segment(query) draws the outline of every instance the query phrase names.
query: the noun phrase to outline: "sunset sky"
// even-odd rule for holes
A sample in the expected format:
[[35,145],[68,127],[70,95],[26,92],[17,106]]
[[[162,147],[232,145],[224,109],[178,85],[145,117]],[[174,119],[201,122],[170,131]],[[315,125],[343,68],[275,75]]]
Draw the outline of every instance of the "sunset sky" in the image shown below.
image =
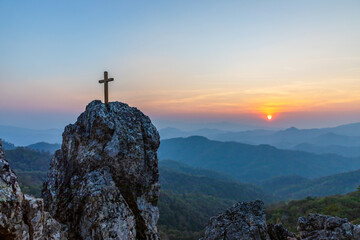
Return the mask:
[[[0,124],[33,128],[61,128],[75,120],[92,99],[103,99],[103,86],[98,83],[106,69],[116,81],[110,83],[110,100],[125,102],[140,109],[152,118],[160,128],[170,126],[186,128],[241,126],[285,128],[290,126],[311,127],[329,126],[360,121],[360,1],[303,0],[293,1],[215,1],[208,0],[146,1],[15,1],[0,0]],[[266,118],[270,113],[273,117],[271,121]]]

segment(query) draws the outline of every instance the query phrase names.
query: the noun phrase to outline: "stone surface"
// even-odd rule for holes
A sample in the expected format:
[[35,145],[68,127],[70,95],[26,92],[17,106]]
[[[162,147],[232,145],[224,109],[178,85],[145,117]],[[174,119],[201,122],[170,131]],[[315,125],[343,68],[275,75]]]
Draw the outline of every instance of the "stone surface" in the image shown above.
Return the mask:
[[338,217],[327,216],[318,214],[309,214],[308,217],[300,217],[298,220],[298,230],[301,240],[325,240],[329,239],[334,240],[360,240],[360,225],[354,225],[350,223],[347,219],[343,219]]
[[11,170],[8,162],[5,158],[0,139],[0,238],[5,240],[10,239],[67,239],[66,229],[59,223],[52,218],[48,213],[44,211],[43,200],[26,195],[22,193],[15,173]]
[[252,202],[241,202],[236,204],[230,208],[224,213],[211,218],[209,224],[205,230],[205,236],[202,240],[220,240],[224,239],[233,240],[315,240],[360,240],[360,225],[353,225],[348,220],[337,217],[328,216],[317,214],[309,214],[308,217],[300,217],[298,220],[298,236],[290,232],[280,224],[270,224],[266,225],[265,215],[262,202],[257,200]]
[[277,224],[268,224],[267,226],[268,230],[267,231],[269,235],[271,240],[296,240],[298,239],[296,235],[296,234],[293,233],[288,231],[287,229],[283,227],[281,223]]
[[61,149],[57,151],[52,159],[47,181],[44,185],[43,194],[46,208],[55,219],[69,227],[69,239],[158,239],[157,222],[159,215],[157,205],[160,186],[158,180],[158,162],[156,153],[160,143],[159,135],[149,118],[137,109],[118,102],[111,102],[108,107],[97,100],[92,102],[86,107],[86,111],[79,116],[76,123],[67,126],[63,134],[63,141]]
[[249,202],[240,202],[225,211],[227,212],[211,218],[209,224],[205,230],[205,237],[201,240],[298,240],[297,236],[286,229],[280,224],[266,224],[266,218],[264,210],[264,203],[259,200]]
[[267,231],[267,228],[264,210],[263,203],[262,201],[257,200],[250,202],[240,202],[227,209],[225,213],[219,215],[211,218],[209,224],[205,230],[205,235],[203,240],[218,240],[225,239],[230,240],[239,239],[243,239],[270,240],[270,237]]

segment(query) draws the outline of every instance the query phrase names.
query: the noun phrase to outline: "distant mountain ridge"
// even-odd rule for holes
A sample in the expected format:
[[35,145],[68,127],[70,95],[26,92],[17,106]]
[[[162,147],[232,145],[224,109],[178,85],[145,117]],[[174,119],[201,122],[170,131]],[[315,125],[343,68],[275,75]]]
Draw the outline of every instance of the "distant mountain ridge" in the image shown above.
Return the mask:
[[62,138],[62,129],[57,129],[37,130],[24,128],[9,126],[0,125],[0,136],[7,141],[12,143],[18,146],[25,146],[39,142],[58,143],[62,142],[61,136]]
[[[310,144],[316,146],[325,146],[332,145],[338,147],[348,147],[355,146],[360,148],[360,123],[356,123],[346,124],[334,127],[326,128],[300,129],[293,127],[281,131],[259,129],[240,131],[235,131],[221,130],[213,128],[206,128],[190,131],[185,131],[175,128],[168,128],[160,129],[159,132],[162,140],[179,137],[202,136],[213,140],[226,141],[235,141],[250,144],[268,144],[279,148],[290,149],[295,149],[298,144]],[[62,129],[55,129],[39,130],[0,125],[0,136],[4,139],[18,146],[25,146],[41,142],[46,142],[51,144],[56,143],[61,143],[61,139]],[[337,134],[332,136],[330,141],[328,133]],[[347,153],[343,151],[336,152],[342,155]],[[301,149],[308,151],[312,152],[311,149]]]
[[[210,135],[227,134],[240,134],[246,136],[253,136],[255,135],[260,136],[264,136],[271,135],[276,133],[283,134],[295,133],[298,134],[300,133],[304,136],[311,137],[315,137],[327,133],[332,133],[340,135],[353,136],[360,136],[360,122],[355,123],[345,124],[333,127],[321,128],[300,129],[295,127],[294,126],[283,130],[272,130],[258,129],[242,131],[230,131],[211,128],[206,128],[190,131],[184,131],[173,127],[169,128],[164,128],[159,130],[162,139],[166,139],[180,137],[187,137],[195,135],[206,136],[204,137],[210,138]],[[220,137],[219,135],[215,137]]]
[[[360,135],[355,135],[358,129],[354,129],[354,133],[349,135],[345,135],[350,131],[344,131],[343,129],[349,130],[343,126],[341,128],[309,129],[299,129],[292,127],[287,129],[274,132],[269,131],[265,131],[261,132],[260,130],[233,133],[223,133],[211,139],[223,141],[235,141],[252,144],[267,144],[278,147],[283,148],[290,149],[299,144],[306,143],[322,146],[332,145],[347,146],[360,146]],[[360,124],[350,126],[359,127],[360,132]]]
[[160,129],[159,132],[160,135],[162,140],[167,139],[169,139],[179,137],[187,137],[199,135],[197,136],[203,136],[209,138],[216,138],[217,135],[227,133],[227,131],[216,129],[205,128],[191,131],[184,131],[176,128],[172,128],[170,127],[168,128]]
[[45,142],[40,142],[32,144],[25,146],[20,146],[20,147],[6,141],[2,140],[4,150],[13,150],[19,147],[20,148],[26,148],[37,151],[46,152],[51,153],[49,154],[54,154],[56,150],[60,149],[62,145],[58,144],[52,144]]
[[360,147],[358,146],[346,146],[332,145],[322,146],[306,143],[296,145],[291,149],[295,150],[309,152],[311,152],[319,154],[325,154],[329,153],[336,154],[341,156],[350,157],[359,157],[360,155]]
[[54,154],[57,149],[58,151],[61,147],[61,145],[59,144],[52,144],[44,142],[41,142],[37,143],[26,146],[26,148],[32,149],[32,150],[48,152],[52,154]]
[[16,148],[17,147],[13,144],[6,141],[2,140],[2,145],[4,150],[11,150]]
[[162,160],[170,159],[183,162],[193,167],[201,168],[218,171],[229,175],[243,182],[258,182],[275,177],[293,174],[308,178],[316,178],[328,175],[360,169],[360,158],[348,158],[332,154],[322,155],[298,151],[287,150],[283,150],[267,145],[258,145],[258,146],[233,142],[223,142],[210,140],[203,137],[195,136],[187,138],[178,138],[163,140],[158,151],[159,159]]
[[[353,149],[357,147],[360,149],[360,123],[354,123],[350,124],[342,125],[336,127],[328,128],[300,129],[293,127],[278,131],[261,129],[244,131],[232,132],[224,131],[213,129],[202,129],[198,131],[185,132],[177,129],[160,129],[160,135],[162,136],[162,140],[179,137],[203,136],[212,140],[223,141],[234,141],[253,145],[266,144],[274,146],[278,148],[284,149],[299,150],[317,153],[333,153],[348,157],[360,156],[359,152]],[[350,153],[346,152],[350,149]]]

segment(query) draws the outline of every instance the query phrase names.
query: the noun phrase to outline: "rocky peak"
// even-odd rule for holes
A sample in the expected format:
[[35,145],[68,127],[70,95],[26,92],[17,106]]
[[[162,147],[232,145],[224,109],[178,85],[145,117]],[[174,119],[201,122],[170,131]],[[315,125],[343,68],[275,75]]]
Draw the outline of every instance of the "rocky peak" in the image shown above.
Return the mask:
[[43,193],[46,209],[60,222],[69,226],[69,238],[76,239],[158,239],[157,222],[159,215],[157,204],[159,195],[158,166],[157,151],[160,141],[159,134],[149,118],[137,109],[120,102],[112,102],[107,106],[97,100],[90,103],[74,124],[67,125],[63,134],[63,141],[61,149],[57,151],[52,159],[47,181],[44,185]]

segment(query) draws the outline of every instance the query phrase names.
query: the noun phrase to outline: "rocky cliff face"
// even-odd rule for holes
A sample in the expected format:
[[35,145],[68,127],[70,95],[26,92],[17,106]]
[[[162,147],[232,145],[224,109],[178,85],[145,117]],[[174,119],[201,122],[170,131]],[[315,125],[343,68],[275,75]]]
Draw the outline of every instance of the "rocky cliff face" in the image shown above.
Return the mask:
[[1,139],[0,142],[0,239],[8,240],[13,239],[19,240],[28,239],[67,239],[66,229],[64,227],[51,217],[49,213],[44,211],[43,200],[26,195],[22,193],[15,173],[11,170],[8,162],[5,158],[2,148]]
[[159,134],[148,117],[137,109],[118,102],[112,102],[107,106],[99,101],[93,101],[86,107],[86,111],[80,115],[75,124],[70,124],[65,128],[61,150],[57,151],[52,159],[47,182],[44,184],[43,195],[46,208],[56,220],[68,226],[70,239],[158,239],[157,222],[159,215],[157,204],[159,195],[158,168],[157,150],[160,142]]

